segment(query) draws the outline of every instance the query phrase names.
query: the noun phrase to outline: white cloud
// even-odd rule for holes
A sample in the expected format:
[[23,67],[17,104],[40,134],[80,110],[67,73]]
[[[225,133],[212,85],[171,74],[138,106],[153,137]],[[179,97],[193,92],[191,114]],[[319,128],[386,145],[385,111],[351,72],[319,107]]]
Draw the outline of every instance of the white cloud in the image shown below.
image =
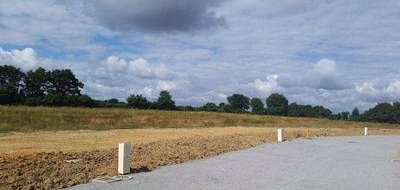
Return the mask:
[[314,88],[330,90],[338,90],[346,88],[348,88],[348,86],[345,81],[344,82],[336,69],[336,62],[332,60],[326,59],[322,59],[316,63],[313,67],[312,71],[310,71],[306,73],[305,78],[306,86]]
[[376,88],[375,87],[373,83],[369,82],[365,82],[360,85],[356,85],[355,87],[355,91],[359,93],[362,96],[366,98],[373,97],[377,97],[382,95],[382,91],[381,91]]
[[175,100],[181,100],[186,98],[189,96],[195,96],[192,94],[187,94],[186,92],[191,90],[193,86],[192,85],[190,81],[183,79],[178,79],[174,80],[161,80],[157,81],[154,85],[154,83],[143,88],[135,92],[138,94],[141,94],[151,99],[156,99],[158,96],[160,91],[164,91],[164,90],[168,91],[173,94]]
[[12,65],[16,67],[20,68],[25,71],[26,71],[40,67],[49,68],[53,67],[49,59],[39,58],[36,53],[34,49],[30,48],[25,48],[21,50],[16,49],[8,51],[4,50],[0,47],[0,65]]
[[398,80],[391,82],[385,89],[385,93],[389,95],[390,97],[399,101],[400,99],[400,80]]
[[192,85],[194,84],[189,79],[183,78],[177,78],[179,79],[171,80],[162,80],[158,81],[156,87],[154,88],[158,91],[159,91],[165,90],[173,92],[179,96],[191,96],[194,94],[192,93],[198,92],[196,88],[198,87]]
[[333,76],[337,75],[336,70],[336,62],[332,60],[326,59],[322,59],[316,63],[313,68],[313,74],[317,74],[317,73],[324,76]]
[[120,100],[125,101],[127,97],[127,94],[132,94],[132,91],[131,91],[125,87],[117,86],[109,86],[99,83],[89,81],[85,83],[84,90],[83,92],[86,93],[91,96],[95,96],[97,98],[101,99],[105,99],[116,98]]
[[361,84],[355,86],[355,90],[359,95],[362,98],[367,101],[371,102],[390,101],[388,102],[396,101],[400,101],[400,79],[397,79],[385,85],[380,85],[376,83],[370,82],[365,82]]
[[151,87],[144,87],[143,89],[139,91],[139,94],[141,94],[147,97],[153,97],[155,96],[154,91]]
[[158,81],[156,88],[157,90],[161,91],[163,90],[172,91],[176,90],[178,86],[177,85],[175,81]]
[[128,65],[127,61],[116,56],[110,56],[106,59],[106,63],[110,69],[116,72],[123,72],[127,71]]
[[256,78],[254,82],[248,83],[248,86],[256,91],[258,95],[267,96],[272,93],[277,92],[281,89],[280,88],[277,82],[278,76],[279,75],[269,75],[271,76],[267,76],[266,80],[257,79]]
[[118,72],[131,74],[136,77],[148,79],[171,79],[174,77],[174,73],[168,69],[165,65],[159,64],[161,65],[153,65],[148,63],[145,59],[141,58],[129,61],[129,62],[126,60],[116,56],[110,56],[106,59],[106,63],[109,69],[115,72]]
[[286,87],[296,87],[300,86],[305,87],[318,89],[333,90],[340,90],[350,88],[351,84],[349,84],[343,80],[341,75],[339,73],[336,68],[336,62],[332,60],[326,59],[322,59],[315,64],[314,64],[312,68],[302,73],[296,75],[291,73],[285,73],[281,74],[277,80],[279,85]]
[[134,75],[139,77],[146,78],[151,78],[166,79],[170,79],[173,77],[173,73],[164,65],[163,64],[159,65],[151,65],[145,60],[141,58],[135,60],[130,62],[130,69]]

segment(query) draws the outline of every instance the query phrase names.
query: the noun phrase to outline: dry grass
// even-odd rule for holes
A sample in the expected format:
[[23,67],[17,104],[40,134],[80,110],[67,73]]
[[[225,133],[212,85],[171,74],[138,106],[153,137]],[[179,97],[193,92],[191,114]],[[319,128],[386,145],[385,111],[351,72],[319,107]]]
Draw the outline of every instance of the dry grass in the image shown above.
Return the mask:
[[198,127],[202,128],[207,127],[244,126],[253,127],[296,127],[319,128],[357,128],[361,127],[378,128],[400,128],[399,125],[353,122],[311,118],[301,118],[270,116],[264,116],[245,114],[213,113],[211,112],[189,112],[167,111],[103,108],[90,109],[86,108],[50,108],[46,107],[0,106],[0,132],[23,132],[46,131],[75,130],[98,130],[121,129],[154,128],[189,128]]

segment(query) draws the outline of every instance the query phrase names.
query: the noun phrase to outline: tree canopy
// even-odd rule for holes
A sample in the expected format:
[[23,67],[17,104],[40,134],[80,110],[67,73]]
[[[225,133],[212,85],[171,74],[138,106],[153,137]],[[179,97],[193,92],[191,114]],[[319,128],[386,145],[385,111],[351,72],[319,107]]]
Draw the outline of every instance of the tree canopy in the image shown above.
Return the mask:
[[356,107],[355,107],[352,112],[350,118],[352,119],[350,120],[357,121],[360,119],[360,113],[358,108]]
[[21,98],[23,95],[24,82],[26,75],[18,68],[12,67],[14,66],[10,66],[4,65],[6,66],[0,66],[0,104],[13,104],[19,102]]
[[26,79],[26,85],[25,92],[27,96],[35,97],[44,96],[48,86],[48,77],[45,69],[41,68],[38,68],[38,69],[34,71],[32,70],[27,72]]
[[250,99],[248,97],[241,94],[234,94],[231,96],[227,97],[227,99],[230,105],[232,110],[235,112],[243,112],[249,109],[250,103]]
[[257,114],[264,114],[265,112],[264,104],[260,98],[253,98],[250,100],[250,104],[252,109],[252,113]]
[[72,72],[71,70],[67,69],[63,70],[56,70],[50,71],[47,73],[48,77],[49,85],[48,89],[49,93],[59,93],[62,95],[80,95],[80,91],[82,87],[83,88],[84,84],[79,81]]
[[18,68],[11,66],[5,65],[0,67],[0,104],[12,104],[23,103],[27,105],[66,106],[94,106],[93,101],[89,96],[81,95],[80,91],[83,85],[74,75],[71,70],[60,70],[46,71],[45,69],[41,68],[29,71],[25,74]]
[[390,123],[394,123],[398,122],[399,116],[399,107],[400,109],[399,103],[394,103],[394,107],[392,104],[388,103],[379,103],[374,107],[368,110],[363,114],[362,118],[364,121],[381,122]]
[[157,109],[166,110],[172,110],[176,108],[174,100],[172,100],[172,97],[168,91],[161,91],[159,97],[156,102],[156,105]]
[[279,115],[286,116],[288,113],[288,101],[286,97],[281,94],[276,93],[272,93],[266,100],[267,106],[267,114],[274,115]]
[[218,106],[214,103],[208,102],[210,103],[207,103],[201,107],[202,112],[203,111],[207,111],[214,112],[218,111],[219,107],[218,109]]
[[325,118],[329,118],[332,116],[332,112],[328,109],[322,106],[314,106],[314,107],[310,105],[302,105],[295,103],[291,103],[288,107],[288,116],[299,117],[312,117]]
[[127,98],[128,106],[132,108],[143,109],[148,109],[150,107],[150,103],[147,99],[147,98],[141,95],[132,95]]

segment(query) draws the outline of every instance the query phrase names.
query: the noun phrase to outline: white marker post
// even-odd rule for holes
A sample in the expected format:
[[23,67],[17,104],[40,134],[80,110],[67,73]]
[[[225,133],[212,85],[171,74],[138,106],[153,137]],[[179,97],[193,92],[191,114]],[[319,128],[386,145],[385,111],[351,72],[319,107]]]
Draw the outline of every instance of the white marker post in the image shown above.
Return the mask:
[[368,134],[368,128],[366,126],[364,129],[364,136],[367,136]]
[[283,142],[283,129],[279,128],[278,130],[277,128],[277,138],[278,142]]
[[131,147],[130,143],[121,143],[119,144],[118,161],[118,173],[123,175],[126,174],[130,173],[130,161]]

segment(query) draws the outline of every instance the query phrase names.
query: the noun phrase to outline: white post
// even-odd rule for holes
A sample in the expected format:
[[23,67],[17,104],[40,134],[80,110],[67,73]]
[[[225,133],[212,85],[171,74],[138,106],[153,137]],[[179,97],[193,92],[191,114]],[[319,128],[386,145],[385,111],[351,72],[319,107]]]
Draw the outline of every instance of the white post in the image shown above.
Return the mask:
[[366,126],[364,129],[364,136],[367,136],[368,134],[368,128]]
[[119,144],[118,161],[118,173],[121,174],[126,174],[130,173],[130,161],[131,147],[130,143],[121,143]]
[[277,138],[278,142],[283,142],[283,129],[279,128],[278,130],[277,128]]

